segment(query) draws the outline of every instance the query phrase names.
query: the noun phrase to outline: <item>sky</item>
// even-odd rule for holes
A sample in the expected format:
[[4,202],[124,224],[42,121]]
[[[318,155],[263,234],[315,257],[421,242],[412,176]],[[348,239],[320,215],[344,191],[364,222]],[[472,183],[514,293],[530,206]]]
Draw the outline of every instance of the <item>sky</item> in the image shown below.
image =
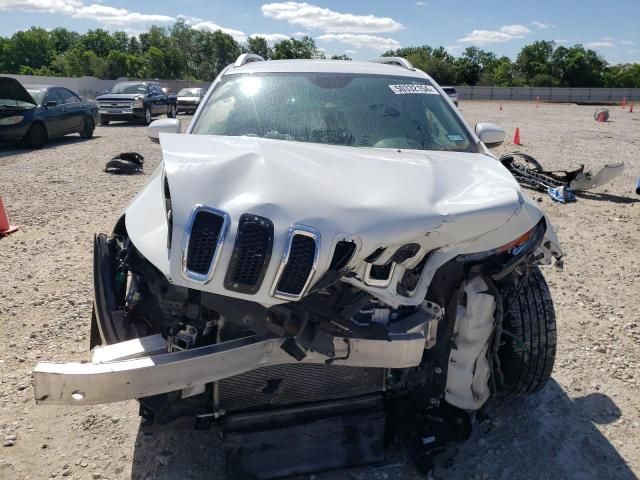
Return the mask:
[[355,59],[366,59],[378,56],[386,50],[419,45],[444,46],[457,57],[467,46],[476,46],[514,59],[522,46],[537,40],[554,40],[559,45],[571,46],[578,43],[595,50],[611,63],[640,62],[640,0],[536,0],[524,2],[513,0],[456,1],[416,0],[329,0],[289,1],[227,0],[64,0],[0,0],[0,35],[9,36],[17,31],[35,26],[51,29],[61,26],[80,32],[102,27],[110,31],[121,30],[134,35],[154,24],[164,26],[172,24],[178,18],[185,18],[193,28],[204,30],[223,30],[243,44],[251,34],[264,36],[272,43],[285,38],[310,35],[327,55],[344,53]]

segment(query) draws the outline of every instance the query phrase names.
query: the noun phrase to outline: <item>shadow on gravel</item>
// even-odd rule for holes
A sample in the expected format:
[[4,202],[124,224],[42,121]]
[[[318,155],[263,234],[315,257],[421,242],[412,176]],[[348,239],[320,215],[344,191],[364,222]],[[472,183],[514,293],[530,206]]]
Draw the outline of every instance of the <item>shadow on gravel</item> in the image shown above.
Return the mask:
[[[133,122],[119,121],[113,121],[106,125],[100,125],[100,128],[119,128],[123,127],[132,128],[145,128],[148,126],[141,121],[139,122],[131,121]],[[155,117],[154,120],[158,120]]]
[[13,157],[30,153],[46,152],[48,150],[62,146],[64,146],[89,142],[99,137],[98,135],[94,135],[91,139],[84,139],[78,136],[66,136],[50,140],[40,149],[32,149],[13,144],[0,143],[0,158]]
[[[616,449],[599,431],[594,424],[609,424],[618,419],[621,413],[617,406],[606,394],[598,392],[573,399],[552,379],[544,390],[526,399],[506,402],[492,401],[478,416],[471,439],[462,444],[455,445],[436,457],[435,479],[450,479],[491,478],[572,479],[613,478],[621,480],[636,478]],[[214,432],[164,431],[149,435],[138,433],[134,451],[131,475],[131,480],[167,480],[190,479],[225,480],[224,463],[219,435]],[[339,480],[352,478],[360,480],[407,479],[421,478],[403,452],[395,445],[388,449],[388,464],[380,466],[369,466],[316,474],[317,480]],[[307,475],[295,479],[305,480],[311,477]]]
[[574,192],[578,198],[589,200],[604,201],[621,204],[631,204],[640,202],[640,198],[626,197],[605,193],[588,192],[585,191],[581,192]]

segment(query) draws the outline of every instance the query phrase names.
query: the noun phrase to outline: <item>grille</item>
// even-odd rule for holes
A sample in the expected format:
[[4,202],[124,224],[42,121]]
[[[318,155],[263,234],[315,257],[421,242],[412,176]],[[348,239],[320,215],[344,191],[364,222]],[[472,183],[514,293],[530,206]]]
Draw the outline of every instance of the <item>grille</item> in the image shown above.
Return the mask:
[[260,287],[271,256],[274,231],[273,223],[265,218],[250,214],[245,214],[240,217],[236,242],[225,280],[225,289],[247,293],[255,293]]
[[278,281],[276,291],[279,293],[292,296],[298,296],[302,294],[308,280],[314,269],[316,254],[316,240],[314,237],[298,233],[293,235],[287,262]]
[[293,404],[352,397],[385,390],[385,369],[358,367],[333,366],[310,364],[291,364],[266,367],[261,368],[218,382],[218,396],[221,408],[227,411],[234,411],[269,406],[275,407]]
[[103,101],[99,102],[100,109],[101,108],[130,108],[133,106],[132,105],[130,101],[116,101],[118,100],[111,101],[105,100],[107,101]]
[[340,240],[342,241],[337,242],[332,259],[330,265],[330,270],[338,271],[343,269],[348,264],[352,257],[356,249],[356,244],[351,241]]
[[222,232],[225,221],[225,218],[219,214],[204,210],[201,210],[196,212],[192,225],[188,244],[186,264],[186,270],[201,275],[208,275],[216,252],[216,248]]

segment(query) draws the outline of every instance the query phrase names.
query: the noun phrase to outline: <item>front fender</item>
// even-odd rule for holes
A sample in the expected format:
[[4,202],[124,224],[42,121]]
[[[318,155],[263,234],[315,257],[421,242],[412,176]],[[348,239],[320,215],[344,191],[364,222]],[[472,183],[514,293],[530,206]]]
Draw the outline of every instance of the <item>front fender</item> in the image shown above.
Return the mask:
[[125,224],[130,239],[138,251],[170,280],[169,253],[167,246],[168,228],[166,214],[164,206],[162,187],[162,169],[160,165],[154,172],[148,184],[138,194],[129,205],[125,211]]

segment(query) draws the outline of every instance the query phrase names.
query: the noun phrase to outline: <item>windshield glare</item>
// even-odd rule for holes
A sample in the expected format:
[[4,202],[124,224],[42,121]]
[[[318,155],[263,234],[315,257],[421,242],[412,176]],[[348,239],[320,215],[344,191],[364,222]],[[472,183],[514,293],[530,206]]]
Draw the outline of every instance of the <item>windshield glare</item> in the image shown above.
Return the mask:
[[142,94],[146,93],[147,89],[147,85],[144,83],[133,83],[135,84],[127,83],[115,84],[110,93],[117,94]]
[[418,78],[375,75],[325,73],[267,73],[263,74],[236,74],[225,77],[212,94],[192,130],[193,134],[257,137],[284,140],[348,146],[469,152],[478,152],[465,126],[449,105],[428,81]]
[[38,105],[40,105],[43,99],[45,92],[45,90],[41,89],[27,89],[27,91],[33,98]]
[[185,97],[195,97],[199,96],[199,90],[197,89],[190,89],[186,88],[188,89],[183,89],[178,92],[178,96]]

